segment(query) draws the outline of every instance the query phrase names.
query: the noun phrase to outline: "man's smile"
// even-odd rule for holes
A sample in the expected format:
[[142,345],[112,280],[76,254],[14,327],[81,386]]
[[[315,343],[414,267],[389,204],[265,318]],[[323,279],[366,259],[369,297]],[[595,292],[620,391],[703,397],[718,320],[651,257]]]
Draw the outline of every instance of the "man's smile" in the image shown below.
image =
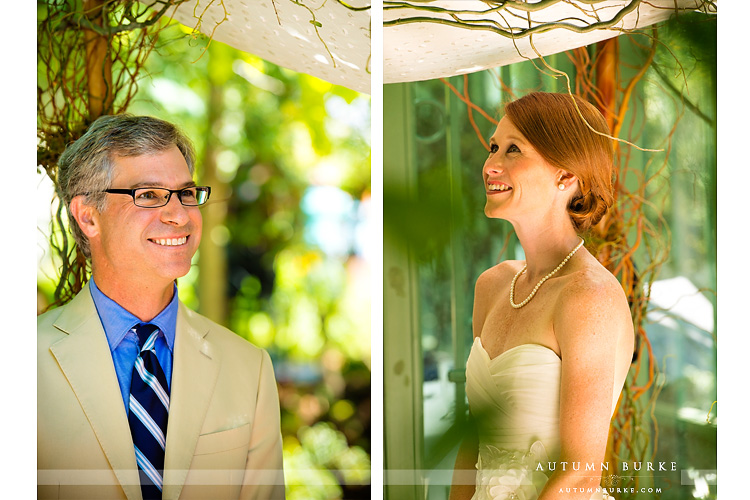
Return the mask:
[[185,245],[188,239],[188,236],[185,236],[177,238],[149,238],[149,241],[161,246],[180,246]]

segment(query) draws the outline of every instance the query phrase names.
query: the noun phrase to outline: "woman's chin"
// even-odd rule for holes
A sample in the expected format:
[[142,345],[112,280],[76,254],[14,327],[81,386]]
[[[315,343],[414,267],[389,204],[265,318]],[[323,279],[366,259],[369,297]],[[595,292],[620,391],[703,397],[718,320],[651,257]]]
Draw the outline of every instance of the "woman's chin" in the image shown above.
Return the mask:
[[501,214],[502,211],[498,209],[498,207],[491,205],[493,204],[488,203],[485,205],[484,212],[486,216],[486,217],[491,218],[498,219],[502,219],[503,217]]

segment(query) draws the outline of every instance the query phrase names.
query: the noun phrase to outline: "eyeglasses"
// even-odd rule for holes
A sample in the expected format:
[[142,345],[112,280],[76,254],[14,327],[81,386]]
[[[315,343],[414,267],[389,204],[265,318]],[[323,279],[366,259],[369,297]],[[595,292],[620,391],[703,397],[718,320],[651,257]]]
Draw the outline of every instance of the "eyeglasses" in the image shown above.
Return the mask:
[[169,202],[173,193],[177,193],[179,200],[183,206],[199,206],[205,204],[210,196],[211,188],[207,186],[196,186],[173,190],[165,188],[149,187],[130,189],[110,189],[104,190],[104,192],[114,194],[126,194],[131,196],[135,205],[139,207],[148,208],[155,208],[166,206]]

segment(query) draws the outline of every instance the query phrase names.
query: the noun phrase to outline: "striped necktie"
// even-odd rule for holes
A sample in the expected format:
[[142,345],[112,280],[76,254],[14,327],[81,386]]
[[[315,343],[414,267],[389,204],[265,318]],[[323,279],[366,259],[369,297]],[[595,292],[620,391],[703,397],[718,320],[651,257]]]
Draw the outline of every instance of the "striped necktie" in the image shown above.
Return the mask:
[[156,356],[154,348],[159,331],[158,327],[148,324],[140,324],[132,329],[138,336],[140,351],[135,363],[132,375],[128,418],[135,450],[136,459],[139,470],[142,491],[144,500],[153,499],[161,499],[169,402],[169,389],[165,375]]

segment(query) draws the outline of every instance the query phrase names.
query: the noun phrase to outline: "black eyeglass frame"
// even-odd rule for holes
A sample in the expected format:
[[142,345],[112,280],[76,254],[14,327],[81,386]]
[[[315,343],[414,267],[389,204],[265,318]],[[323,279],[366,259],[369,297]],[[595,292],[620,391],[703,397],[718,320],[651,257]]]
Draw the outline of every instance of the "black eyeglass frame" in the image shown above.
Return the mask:
[[[211,186],[191,186],[175,190],[162,187],[141,187],[129,189],[108,189],[101,191],[103,192],[113,194],[126,194],[131,196],[134,204],[140,208],[159,208],[167,205],[171,199],[172,193],[177,193],[178,199],[183,206],[195,207],[204,205],[210,197],[211,190]],[[140,205],[136,202],[135,192],[141,190],[157,190],[169,192],[164,203],[159,205],[144,206]],[[206,193],[206,200],[201,204],[187,204],[183,202],[182,195],[184,192],[192,189]]]

